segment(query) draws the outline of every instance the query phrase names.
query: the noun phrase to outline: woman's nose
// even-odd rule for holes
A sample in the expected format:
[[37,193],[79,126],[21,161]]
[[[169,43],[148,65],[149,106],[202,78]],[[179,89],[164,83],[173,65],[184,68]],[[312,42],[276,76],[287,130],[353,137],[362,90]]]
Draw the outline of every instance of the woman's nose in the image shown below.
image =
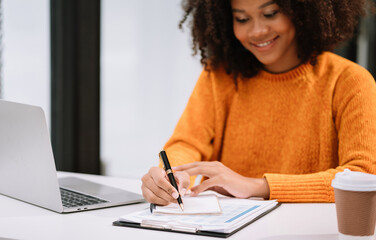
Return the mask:
[[269,27],[262,21],[254,21],[252,26],[250,30],[249,31],[249,36],[252,38],[257,40],[258,39],[262,40],[260,38],[268,33],[269,29]]

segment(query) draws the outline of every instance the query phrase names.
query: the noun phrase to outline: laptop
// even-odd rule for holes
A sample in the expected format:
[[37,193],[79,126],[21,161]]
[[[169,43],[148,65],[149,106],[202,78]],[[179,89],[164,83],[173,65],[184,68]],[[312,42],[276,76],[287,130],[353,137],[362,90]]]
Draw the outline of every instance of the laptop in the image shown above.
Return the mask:
[[44,112],[41,107],[0,100],[0,194],[4,195],[38,206],[60,213],[67,213],[123,205],[144,202],[142,195],[100,184],[74,177],[70,177],[58,179],[48,130]]

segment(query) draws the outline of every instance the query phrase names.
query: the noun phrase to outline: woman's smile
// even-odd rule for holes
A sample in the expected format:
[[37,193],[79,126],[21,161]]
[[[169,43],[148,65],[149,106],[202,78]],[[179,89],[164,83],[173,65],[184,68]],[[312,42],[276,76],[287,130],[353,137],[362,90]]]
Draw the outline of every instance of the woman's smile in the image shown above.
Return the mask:
[[250,44],[255,47],[258,51],[265,51],[269,50],[272,46],[274,46],[275,41],[278,39],[278,36],[270,40],[259,42],[254,42]]

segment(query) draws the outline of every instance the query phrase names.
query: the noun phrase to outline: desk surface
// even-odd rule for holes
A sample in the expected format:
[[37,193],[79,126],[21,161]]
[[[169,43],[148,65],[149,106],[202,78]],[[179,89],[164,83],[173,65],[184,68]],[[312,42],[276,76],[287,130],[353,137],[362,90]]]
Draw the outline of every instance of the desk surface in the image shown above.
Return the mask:
[[[112,226],[112,222],[122,215],[135,211],[141,210],[148,207],[147,203],[124,206],[69,214],[60,214],[0,195],[0,239],[115,239],[161,239],[165,240],[172,239],[214,239],[216,238],[182,234]],[[337,227],[335,205],[323,203],[319,204],[284,204],[266,216],[248,226],[228,239],[291,240],[314,240],[318,239],[325,240],[337,239]],[[65,173],[57,173],[60,176],[72,175],[124,189],[137,193],[141,193],[139,180],[81,174]]]

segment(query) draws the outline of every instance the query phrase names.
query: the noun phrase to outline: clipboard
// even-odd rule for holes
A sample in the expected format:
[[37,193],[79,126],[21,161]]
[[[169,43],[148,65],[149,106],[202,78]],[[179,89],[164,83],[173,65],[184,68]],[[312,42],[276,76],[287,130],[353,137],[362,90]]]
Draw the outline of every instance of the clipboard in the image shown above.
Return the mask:
[[160,231],[165,231],[169,232],[189,234],[207,236],[215,237],[220,238],[227,238],[249,225],[271,212],[277,208],[282,204],[278,203],[272,207],[257,214],[257,216],[248,221],[229,232],[223,232],[203,230],[199,229],[193,225],[166,225],[162,223],[154,221],[142,221],[141,223],[119,220],[113,222],[113,226],[127,227],[144,229]]

